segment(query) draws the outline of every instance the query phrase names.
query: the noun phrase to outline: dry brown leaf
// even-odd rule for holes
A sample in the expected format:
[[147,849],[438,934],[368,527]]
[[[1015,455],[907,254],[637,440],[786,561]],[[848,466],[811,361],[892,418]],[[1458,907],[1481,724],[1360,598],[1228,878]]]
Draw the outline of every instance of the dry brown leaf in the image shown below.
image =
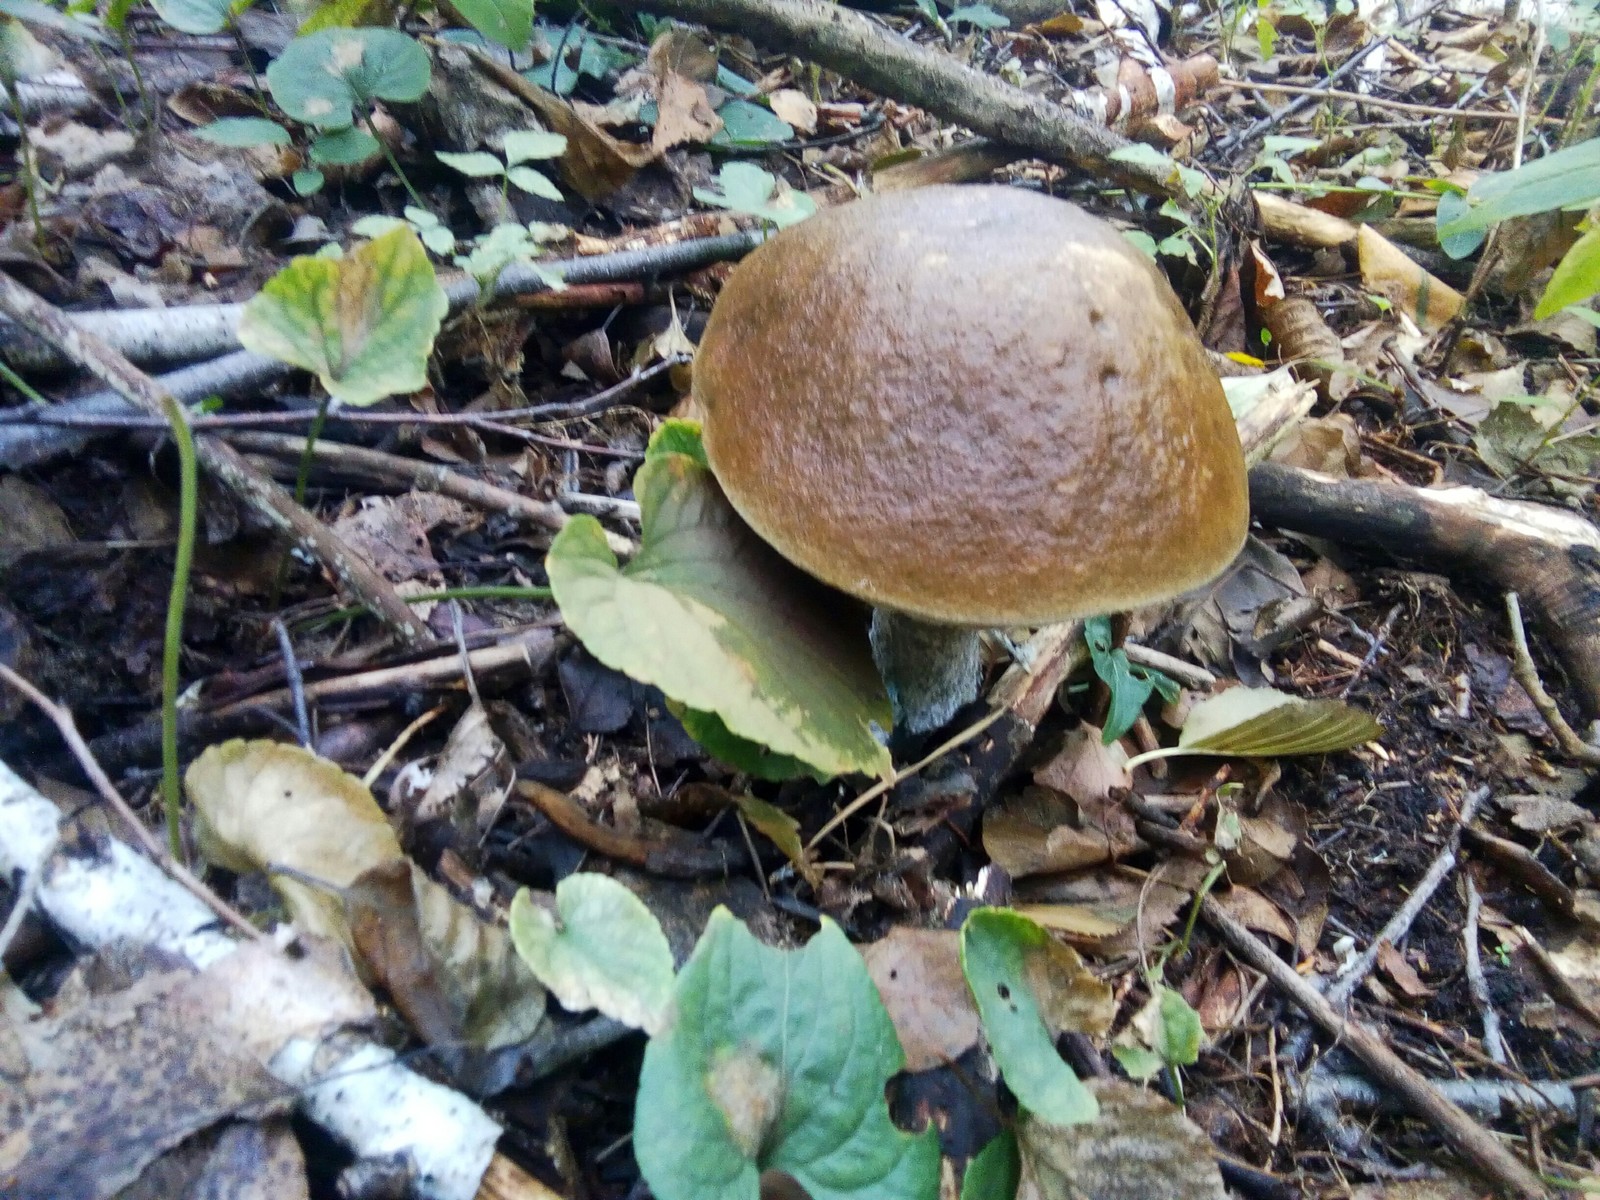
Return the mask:
[[1303,419],[1290,429],[1273,449],[1270,461],[1318,472],[1338,478],[1353,478],[1359,473],[1361,457],[1359,433],[1352,418],[1344,414],[1334,414],[1328,417]]
[[780,89],[770,94],[768,98],[771,109],[776,116],[802,133],[810,135],[815,133],[818,119],[818,110],[816,104],[802,92],[796,89]]
[[1091,914],[1117,931],[1102,937],[1075,936],[1063,930],[1083,951],[1108,958],[1157,945],[1164,929],[1174,921],[1205,874],[1205,866],[1173,858],[1166,863],[1157,881],[1149,881],[1144,873],[1127,868],[1102,867],[1061,878],[1025,881],[1016,889],[1019,904],[1058,904]]
[[373,497],[365,501],[355,512],[334,522],[334,530],[344,542],[388,579],[395,582],[419,582],[428,590],[441,590],[445,581],[428,539],[429,532],[440,525],[465,526],[475,523],[478,517],[465,503],[437,493],[412,492],[398,497]]
[[436,764],[429,785],[417,805],[415,818],[418,822],[449,818],[469,845],[477,842],[497,813],[514,780],[514,768],[506,748],[493,729],[485,709],[473,702],[453,727]]
[[949,1064],[976,1043],[979,1030],[979,1016],[960,964],[960,934],[953,930],[927,930],[898,925],[884,938],[863,948],[864,960],[905,1051],[907,1071],[923,1071]]
[[1363,285],[1387,298],[1397,308],[1404,312],[1425,332],[1436,330],[1455,317],[1464,304],[1464,297],[1416,263],[1369,225],[1360,225],[1357,241],[1360,269]]
[[419,1035],[432,1046],[467,1046],[490,1050],[525,1042],[544,1021],[545,990],[516,953],[506,929],[485,922],[405,859],[374,867],[342,892],[353,943],[376,983],[381,984]]
[[1128,756],[1119,742],[1104,745],[1101,728],[1082,722],[1064,735],[1061,749],[1034,774],[1034,781],[1041,786],[1060,792],[1079,804],[1096,804],[1106,801],[1114,788],[1131,789],[1132,778],[1126,767]]
[[1383,972],[1407,998],[1413,1001],[1423,999],[1433,994],[1433,990],[1427,987],[1403,953],[1386,940],[1379,943],[1376,963]]
[[991,859],[1015,879],[1031,875],[1067,871],[1121,858],[1139,845],[1131,817],[1121,807],[1108,802],[1093,806],[1078,804],[1049,789],[1031,786],[984,816],[983,844]]
[[1251,888],[1235,886],[1224,892],[1215,893],[1215,899],[1228,913],[1253,932],[1268,934],[1289,945],[1295,944],[1295,926],[1270,899]]
[[189,970],[147,974],[125,990],[93,998],[53,1018],[43,1018],[15,1027],[27,1061],[27,1078],[7,1081],[6,1102],[0,1104],[0,1188],[10,1200],[55,1200],[67,1196],[91,1200],[114,1196],[163,1154],[193,1134],[234,1117],[284,1109],[292,1098],[284,1087],[228,1037],[218,1035],[208,1013],[209,982]]
[[566,137],[568,146],[560,161],[560,172],[564,182],[587,201],[594,203],[605,199],[627,184],[641,168],[657,158],[657,152],[650,147],[622,141],[609,134],[594,121],[583,116],[568,102],[550,92],[529,85],[527,91],[519,92],[549,129]]
[[1124,928],[1129,922],[1119,922],[1102,916],[1089,907],[1064,904],[1029,904],[1019,903],[1011,906],[1014,911],[1053,932],[1065,935],[1070,942],[1096,941],[1112,936]]
[[705,86],[676,73],[669,73],[660,80],[657,90],[658,117],[651,141],[651,149],[658,154],[685,143],[704,144],[723,128],[723,122],[712,106]]
[[1029,987],[1045,1023],[1055,1033],[1071,1032],[1099,1036],[1110,1030],[1116,1008],[1113,990],[1089,971],[1075,950],[1051,938],[1025,954],[1024,967]]

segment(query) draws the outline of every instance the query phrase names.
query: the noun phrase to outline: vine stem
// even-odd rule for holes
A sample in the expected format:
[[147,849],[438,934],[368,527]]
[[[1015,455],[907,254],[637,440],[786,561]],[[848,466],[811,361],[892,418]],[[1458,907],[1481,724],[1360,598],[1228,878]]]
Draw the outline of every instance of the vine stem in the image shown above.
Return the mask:
[[163,652],[162,693],[162,796],[169,848],[175,860],[182,861],[181,826],[181,784],[179,770],[177,703],[184,618],[192,564],[197,515],[197,457],[186,411],[170,393],[163,393],[163,407],[171,424],[180,464],[180,492],[179,523],[172,584],[167,611]]

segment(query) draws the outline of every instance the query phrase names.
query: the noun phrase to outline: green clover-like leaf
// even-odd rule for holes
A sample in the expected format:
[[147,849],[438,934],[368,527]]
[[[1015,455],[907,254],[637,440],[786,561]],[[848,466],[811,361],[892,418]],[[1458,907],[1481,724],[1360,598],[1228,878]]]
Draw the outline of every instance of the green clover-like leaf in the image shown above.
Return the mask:
[[427,90],[431,72],[429,55],[415,40],[395,30],[365,27],[325,29],[294,39],[269,66],[265,75],[274,100],[291,118],[320,128],[335,129],[351,126],[374,100],[413,102]]

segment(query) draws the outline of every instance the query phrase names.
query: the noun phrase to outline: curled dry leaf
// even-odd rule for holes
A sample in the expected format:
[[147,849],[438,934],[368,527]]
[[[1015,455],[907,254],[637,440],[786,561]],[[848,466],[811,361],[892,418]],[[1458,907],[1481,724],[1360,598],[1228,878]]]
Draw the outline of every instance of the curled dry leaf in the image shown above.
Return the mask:
[[1121,859],[1139,845],[1131,817],[1122,806],[1108,800],[1079,804],[1048,788],[1028,787],[985,816],[982,842],[991,859],[1015,879],[1037,874],[1056,873]]
[[325,888],[280,875],[273,876],[273,886],[286,903],[291,919],[305,932],[347,942],[341,903],[335,893],[369,869],[404,857],[394,832],[367,787],[333,763],[295,746],[270,741],[237,739],[208,749],[188,769],[184,783],[197,817],[196,832],[202,854],[213,864],[241,874],[283,865],[324,884]]
[[818,118],[818,110],[816,104],[802,92],[796,89],[780,89],[770,94],[768,100],[774,114],[781,120],[792,126],[798,131],[807,135],[815,134]]
[[1094,1079],[1088,1085],[1099,1103],[1100,1115],[1091,1125],[1066,1128],[1051,1125],[1031,1113],[1023,1113],[1017,1131],[1022,1164],[1017,1200],[1115,1200],[1127,1197],[1159,1197],[1163,1200],[1225,1200],[1226,1195],[1209,1140],[1180,1110],[1156,1093],[1118,1079]]
[[416,807],[415,820],[422,821],[451,818],[466,845],[476,843],[494,817],[514,781],[514,771],[507,748],[495,732],[485,708],[473,702],[451,730],[427,788]]
[[927,1070],[954,1062],[976,1042],[979,1029],[978,1013],[960,967],[960,934],[953,930],[926,930],[897,925],[887,936],[863,948],[867,968],[890,1016],[906,1056],[907,1071]]

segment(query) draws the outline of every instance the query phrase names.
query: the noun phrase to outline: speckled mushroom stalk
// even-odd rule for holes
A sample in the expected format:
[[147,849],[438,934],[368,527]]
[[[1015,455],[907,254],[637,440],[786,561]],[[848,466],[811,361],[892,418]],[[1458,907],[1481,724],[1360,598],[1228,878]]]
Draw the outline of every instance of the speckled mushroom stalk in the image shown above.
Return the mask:
[[709,462],[737,512],[776,550],[811,575],[876,607],[873,646],[905,729],[937,727],[976,691],[978,629],[1024,627],[1148,606],[1197,587],[1221,573],[1241,547],[1249,521],[1245,461],[1224,393],[1188,318],[1158,268],[1110,225],[1067,203],[1006,186],[942,186],[871,197],[826,211],[778,234],[736,267],[712,311],[698,352],[694,375]]

